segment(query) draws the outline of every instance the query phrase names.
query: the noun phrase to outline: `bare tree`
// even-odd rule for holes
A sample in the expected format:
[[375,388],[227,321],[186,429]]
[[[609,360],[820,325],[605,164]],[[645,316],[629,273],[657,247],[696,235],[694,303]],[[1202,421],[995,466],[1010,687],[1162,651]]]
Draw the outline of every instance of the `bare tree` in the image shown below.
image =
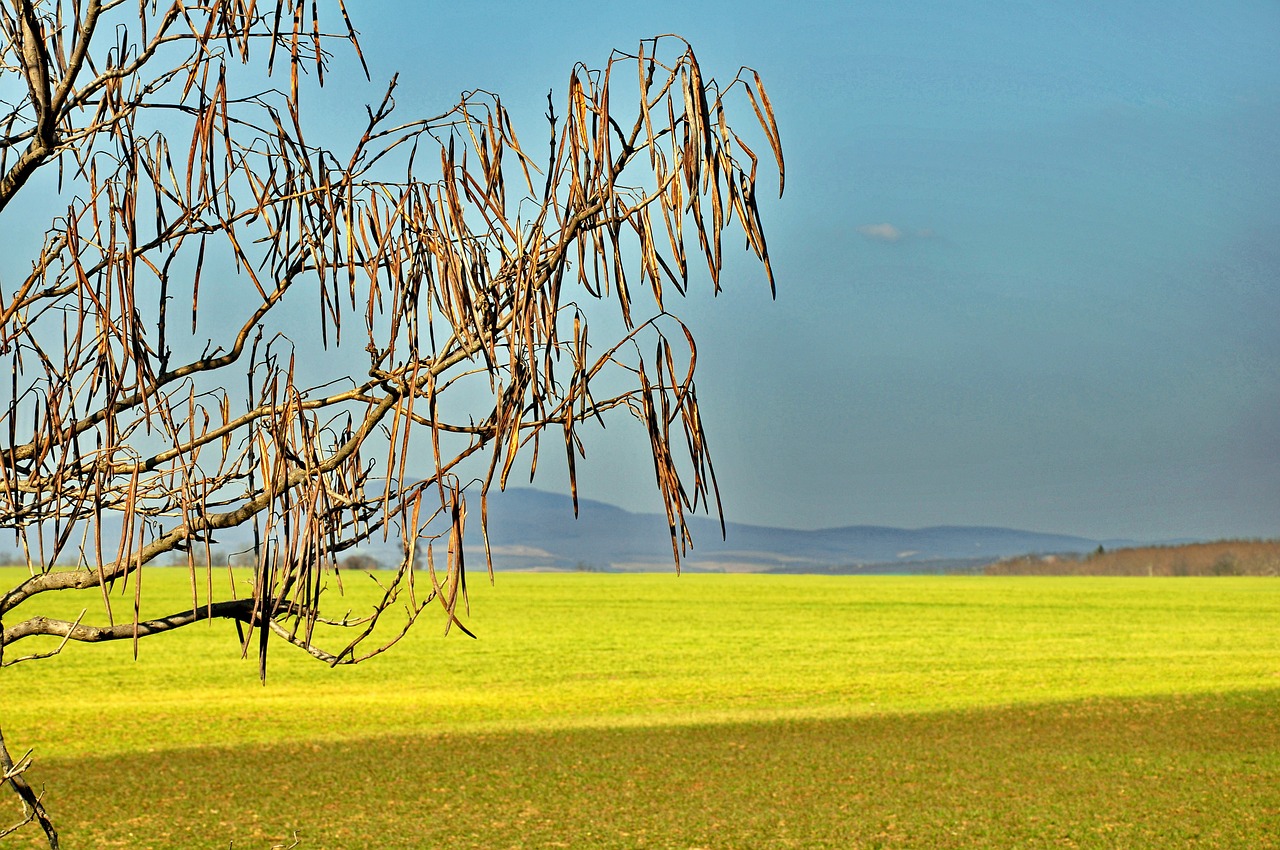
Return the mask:
[[[0,211],[5,223],[0,284],[0,351],[13,375],[0,402],[0,527],[12,530],[29,575],[0,596],[0,665],[47,657],[74,641],[137,640],[210,618],[233,619],[264,674],[270,640],[292,644],[329,664],[353,663],[385,650],[435,601],[453,626],[466,591],[462,539],[470,490],[484,526],[486,493],[519,469],[533,476],[544,439],[563,452],[576,501],[575,460],[584,455],[579,427],[612,411],[630,412],[646,431],[677,565],[689,541],[685,513],[720,505],[694,390],[694,337],[666,307],[698,277],[719,290],[725,229],[735,226],[774,283],[756,201],[757,156],[726,118],[731,97],[782,170],[781,143],[759,76],[745,68],[724,85],[704,75],[690,47],[676,36],[646,40],[635,53],[613,53],[602,68],[573,67],[561,106],[548,94],[544,146],[523,147],[498,96],[477,90],[435,118],[395,118],[395,78],[365,108],[364,125],[346,139],[302,109],[332,74],[369,69],[343,2],[51,0],[0,0]],[[380,600],[359,619],[329,615],[327,582],[339,554],[376,536],[399,542],[404,558],[384,579]],[[185,552],[192,577],[191,607],[160,618],[142,618],[138,591],[129,612],[113,611],[107,589],[141,585],[139,570]],[[252,529],[252,582],[244,591],[215,594],[210,550],[219,532]],[[102,587],[101,624],[40,615],[42,594]],[[0,737],[0,766],[54,846],[57,835]],[[349,637],[328,648],[313,640],[318,624],[348,627]],[[330,50],[347,51],[350,68],[337,71]],[[426,562],[423,588],[415,587],[415,557]],[[588,338],[588,319],[608,333]]]

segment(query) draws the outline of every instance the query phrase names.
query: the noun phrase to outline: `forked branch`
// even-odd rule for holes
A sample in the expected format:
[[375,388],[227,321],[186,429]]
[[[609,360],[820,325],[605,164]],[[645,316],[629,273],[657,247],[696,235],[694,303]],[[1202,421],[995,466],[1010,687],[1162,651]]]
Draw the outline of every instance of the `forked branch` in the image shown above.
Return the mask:
[[12,833],[33,821],[37,822],[45,834],[50,850],[58,850],[60,845],[57,832],[43,804],[42,795],[37,794],[23,775],[30,765],[29,754],[24,756],[15,763],[8,750],[2,729],[0,729],[0,784],[9,783],[23,803],[24,820],[0,830],[0,838]]

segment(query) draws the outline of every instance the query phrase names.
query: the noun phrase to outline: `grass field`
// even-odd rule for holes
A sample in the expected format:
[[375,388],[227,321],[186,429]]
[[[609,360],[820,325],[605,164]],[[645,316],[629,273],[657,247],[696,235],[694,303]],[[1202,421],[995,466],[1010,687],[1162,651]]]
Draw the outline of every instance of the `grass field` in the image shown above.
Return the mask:
[[[272,657],[266,686],[257,683],[255,661],[241,659],[230,624],[201,625],[141,642],[139,663],[128,645],[72,647],[61,657],[0,672],[1,718],[13,749],[36,748],[35,780],[44,782],[69,847],[269,847],[298,833],[304,847],[1280,847],[1280,583],[1267,579],[921,578],[499,574],[496,585],[473,588],[472,640],[427,623],[390,654],[358,668],[330,670],[282,645]],[[155,614],[190,604],[184,571],[147,579]],[[73,616],[102,602],[90,595],[57,613]]]

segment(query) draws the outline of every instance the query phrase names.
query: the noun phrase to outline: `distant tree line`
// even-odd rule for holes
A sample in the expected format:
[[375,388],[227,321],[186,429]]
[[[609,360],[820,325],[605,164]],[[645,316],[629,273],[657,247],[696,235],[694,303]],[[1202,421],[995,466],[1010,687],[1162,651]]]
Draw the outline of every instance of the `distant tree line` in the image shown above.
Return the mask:
[[986,575],[1079,575],[1104,576],[1280,576],[1280,540],[1223,540],[1219,541],[1165,546],[1136,547],[1108,551],[1100,546],[1088,555],[1065,554],[1028,555],[1002,560],[988,565],[981,571]]

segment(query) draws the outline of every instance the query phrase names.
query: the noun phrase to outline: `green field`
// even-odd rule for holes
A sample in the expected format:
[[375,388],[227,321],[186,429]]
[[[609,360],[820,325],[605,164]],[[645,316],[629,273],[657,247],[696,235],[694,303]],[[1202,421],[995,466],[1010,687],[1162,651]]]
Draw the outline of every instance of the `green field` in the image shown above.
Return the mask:
[[[265,686],[257,682],[256,661],[241,659],[231,624],[204,624],[141,642],[137,664],[128,645],[73,646],[58,658],[0,672],[1,718],[12,749],[37,748],[32,778],[48,785],[48,807],[64,828],[67,847],[269,847],[298,833],[302,847],[1280,847],[1280,584],[1273,579],[924,578],[498,574],[496,586],[473,586],[470,638],[426,622],[391,653],[360,667],[331,670],[284,645],[275,648]],[[151,613],[168,613],[191,603],[185,570],[147,576]],[[101,610],[100,596],[61,601],[63,616]]]

